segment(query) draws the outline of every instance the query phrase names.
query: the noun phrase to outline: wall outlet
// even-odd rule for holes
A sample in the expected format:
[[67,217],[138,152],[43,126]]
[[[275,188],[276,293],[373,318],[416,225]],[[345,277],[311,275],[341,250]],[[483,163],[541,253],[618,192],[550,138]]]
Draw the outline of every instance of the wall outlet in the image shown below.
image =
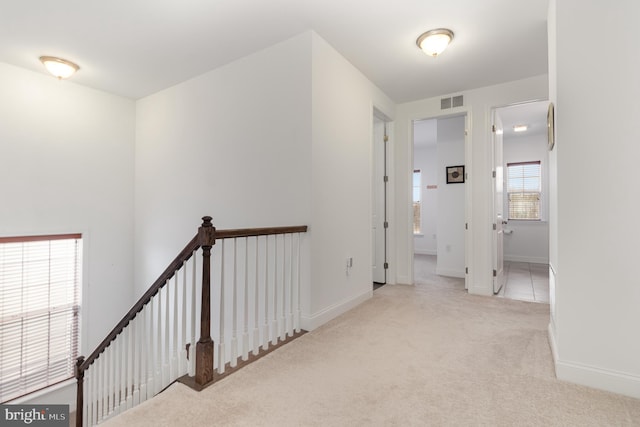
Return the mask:
[[353,265],[353,258],[351,257],[347,257],[346,262],[346,275],[348,276]]

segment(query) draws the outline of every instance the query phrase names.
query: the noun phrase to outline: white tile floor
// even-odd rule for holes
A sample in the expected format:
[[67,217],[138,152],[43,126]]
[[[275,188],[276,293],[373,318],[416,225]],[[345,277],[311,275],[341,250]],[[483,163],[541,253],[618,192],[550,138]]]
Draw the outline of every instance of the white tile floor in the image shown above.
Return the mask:
[[509,262],[505,261],[504,267],[505,267],[506,282],[497,296],[512,299],[545,303],[549,303],[549,269],[548,265],[522,262]]
[[[522,262],[509,262],[505,261],[505,268],[506,282],[500,291],[496,296],[504,298],[526,301],[545,303],[549,303],[549,269],[548,265]],[[417,284],[426,284],[436,282],[449,282],[453,285],[464,285],[464,279],[446,278],[435,274],[437,257],[432,255],[422,255],[416,254],[414,257],[414,282]]]

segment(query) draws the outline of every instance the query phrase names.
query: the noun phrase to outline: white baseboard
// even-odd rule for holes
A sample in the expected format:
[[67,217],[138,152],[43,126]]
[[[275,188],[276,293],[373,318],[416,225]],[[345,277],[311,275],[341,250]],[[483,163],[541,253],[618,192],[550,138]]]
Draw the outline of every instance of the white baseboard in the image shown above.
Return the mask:
[[553,324],[550,322],[548,326],[548,339],[553,358],[554,366],[557,364],[558,357],[555,330]]
[[462,270],[452,269],[442,268],[436,267],[436,274],[442,276],[452,277],[459,278],[465,278],[465,272],[463,268]]
[[630,374],[586,365],[574,362],[563,361],[559,357],[555,332],[550,322],[548,330],[549,341],[555,366],[556,376],[558,380],[570,382],[635,398],[640,399],[640,376]]
[[435,256],[437,255],[437,251],[435,250],[423,250],[415,249],[414,252],[414,254],[421,255],[431,255]]
[[398,276],[397,279],[396,284],[404,284],[409,285],[413,283],[409,278],[408,276]]
[[373,296],[373,290],[371,289],[363,293],[335,304],[309,316],[303,314],[301,317],[301,326],[303,330],[311,331],[355,307],[361,303],[369,299]]
[[515,262],[522,262],[540,264],[548,264],[549,262],[548,258],[543,257],[521,256],[514,255],[510,255],[504,254],[504,261]]

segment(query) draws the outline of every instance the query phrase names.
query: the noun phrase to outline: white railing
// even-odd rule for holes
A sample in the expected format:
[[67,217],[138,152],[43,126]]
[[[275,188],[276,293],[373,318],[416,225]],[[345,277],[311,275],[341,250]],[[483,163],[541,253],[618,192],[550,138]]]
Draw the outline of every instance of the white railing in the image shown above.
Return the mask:
[[[240,359],[245,362],[300,332],[300,271],[302,234],[307,226],[215,231],[207,216],[205,222],[194,238],[100,345],[87,359],[79,358],[77,366],[78,390],[77,426],[92,426],[135,406],[154,396],[175,381],[181,379],[199,389],[214,381],[216,376],[237,367]],[[210,321],[201,315],[201,307],[210,307]],[[202,262],[196,255],[202,247]],[[207,357],[207,345],[213,354]]]
[[131,408],[154,396],[176,380],[186,374],[193,376],[195,371],[194,357],[187,357],[187,344],[189,349],[195,349],[197,332],[195,319],[197,295],[199,291],[197,284],[196,256],[182,264],[183,265],[150,300],[95,360],[85,373],[84,380],[84,395],[83,426],[91,426]]
[[212,254],[213,270],[212,285],[214,292],[212,299],[212,336],[215,348],[214,369],[221,375],[228,367],[235,368],[239,359],[247,361],[251,353],[256,356],[262,351],[300,331],[300,233],[231,238],[217,241]]

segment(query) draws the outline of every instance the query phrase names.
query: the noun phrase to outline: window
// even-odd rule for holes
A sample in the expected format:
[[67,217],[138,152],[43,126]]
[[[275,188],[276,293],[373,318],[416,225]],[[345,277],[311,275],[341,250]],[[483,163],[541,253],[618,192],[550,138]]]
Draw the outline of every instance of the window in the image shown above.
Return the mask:
[[532,162],[511,163],[507,164],[507,182],[508,204],[508,218],[511,220],[541,220],[540,200],[541,196],[541,166],[540,161],[534,161]]
[[0,238],[0,401],[4,402],[71,378],[74,374],[75,360],[78,354],[79,304],[80,297],[82,240],[79,234],[69,235]]
[[421,170],[414,170],[413,173],[413,234],[421,234]]

